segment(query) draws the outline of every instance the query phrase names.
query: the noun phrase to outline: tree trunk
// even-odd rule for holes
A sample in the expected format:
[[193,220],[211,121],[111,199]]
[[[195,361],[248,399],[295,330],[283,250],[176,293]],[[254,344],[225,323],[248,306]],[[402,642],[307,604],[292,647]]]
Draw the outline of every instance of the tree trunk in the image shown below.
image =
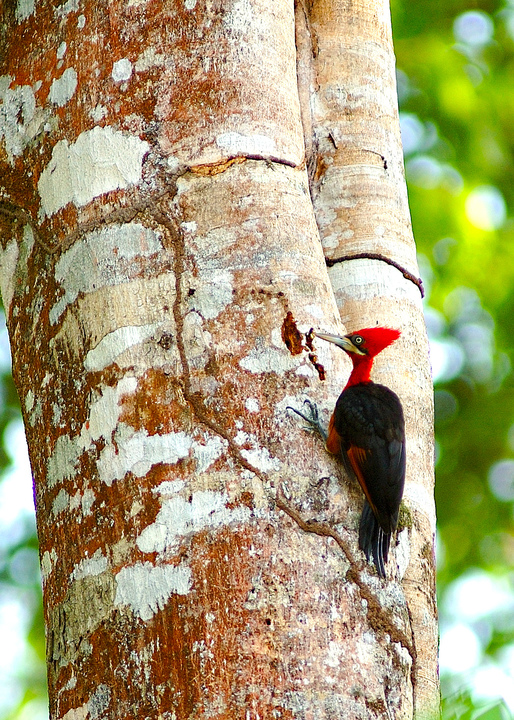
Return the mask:
[[[6,18],[2,117],[3,237],[1,284],[35,482],[47,635],[51,720],[159,718],[409,718],[433,715],[437,701],[431,453],[431,404],[427,352],[399,146],[388,9],[381,3],[307,3],[296,8],[287,0],[151,2],[77,3],[70,1],[58,7],[22,2]],[[343,331],[335,299],[349,331],[379,322],[400,327],[404,339],[385,352],[376,374],[402,396],[408,422],[408,482],[400,532],[383,582],[358,551],[356,533],[363,495],[324,448],[287,410],[310,398],[328,413],[349,371],[342,352],[328,345],[310,353],[303,335],[311,326]],[[334,266],[327,272],[320,237]],[[342,262],[349,253],[376,257]],[[384,71],[368,51],[383,55]]]
[[408,606],[413,636],[413,698],[416,716],[438,714],[439,694],[437,657],[438,637],[434,563],[435,509],[433,497],[433,395],[422,303],[423,288],[418,271],[407,196],[397,106],[395,68],[389,8],[386,0],[347,2],[340,0],[318,0],[298,4],[296,29],[299,52],[298,73],[303,122],[306,129],[311,191],[314,209],[327,262],[329,276],[344,325],[350,330],[379,324],[403,329],[401,344],[395,346],[394,363],[380,356],[376,363],[375,378],[396,390],[402,398],[407,426],[407,477],[404,508],[409,511],[409,533],[402,533],[406,555],[402,587]]

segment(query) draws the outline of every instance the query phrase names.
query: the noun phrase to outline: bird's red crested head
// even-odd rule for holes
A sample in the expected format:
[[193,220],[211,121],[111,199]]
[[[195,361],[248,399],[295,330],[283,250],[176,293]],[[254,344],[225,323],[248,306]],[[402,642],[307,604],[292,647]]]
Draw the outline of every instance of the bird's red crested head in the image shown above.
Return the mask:
[[397,340],[401,334],[399,330],[381,327],[376,327],[372,328],[366,328],[347,335],[346,338],[350,341],[353,348],[345,347],[346,352],[354,352],[361,355],[366,355],[369,357],[374,357],[387,347]]
[[401,334],[399,330],[381,327],[366,328],[344,336],[315,332],[315,336],[327,341],[333,343],[345,351],[351,359],[353,364],[353,369],[347,384],[345,388],[361,383],[369,383],[374,357],[399,338]]
[[375,327],[373,328],[367,328],[342,336],[316,332],[315,335],[320,338],[333,343],[341,348],[356,362],[365,358],[373,358],[377,355],[384,349],[398,339],[401,334],[399,330],[381,327]]

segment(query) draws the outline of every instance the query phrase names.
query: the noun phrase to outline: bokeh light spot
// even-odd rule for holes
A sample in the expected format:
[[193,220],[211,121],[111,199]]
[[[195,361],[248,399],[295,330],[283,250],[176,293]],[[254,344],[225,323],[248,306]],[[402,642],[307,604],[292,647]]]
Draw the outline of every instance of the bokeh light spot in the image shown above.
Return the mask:
[[453,626],[443,633],[440,644],[440,663],[441,671],[460,672],[469,671],[478,664],[481,654],[479,641],[473,630],[467,625],[459,623]]
[[501,192],[496,187],[488,185],[482,185],[470,192],[465,202],[465,209],[467,217],[470,223],[481,230],[490,231],[500,228],[504,223],[506,219],[506,206],[504,198]]
[[494,495],[501,501],[510,501],[514,500],[514,460],[509,459],[505,459],[494,464],[490,469],[488,479],[490,488]]
[[473,47],[481,47],[491,42],[494,35],[494,24],[491,18],[487,13],[479,11],[468,11],[459,15],[455,20],[453,26],[454,35],[457,41]]

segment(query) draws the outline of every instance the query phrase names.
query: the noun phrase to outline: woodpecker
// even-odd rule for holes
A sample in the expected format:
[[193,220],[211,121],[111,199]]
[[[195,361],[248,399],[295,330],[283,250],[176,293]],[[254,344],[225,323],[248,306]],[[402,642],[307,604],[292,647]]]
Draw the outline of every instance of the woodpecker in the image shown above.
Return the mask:
[[370,378],[374,358],[384,349],[398,339],[400,331],[376,326],[342,336],[320,333],[313,333],[316,337],[335,344],[346,352],[352,360],[353,368],[348,381],[339,397],[329,422],[328,435],[320,425],[316,406],[308,401],[310,417],[291,407],[324,437],[328,451],[340,457],[348,473],[357,479],[365,495],[365,499],[359,527],[359,546],[368,560],[372,557],[379,576],[384,578],[391,537],[397,527],[399,510],[404,488],[406,463],[404,419],[402,405],[397,395],[384,385],[374,383]]

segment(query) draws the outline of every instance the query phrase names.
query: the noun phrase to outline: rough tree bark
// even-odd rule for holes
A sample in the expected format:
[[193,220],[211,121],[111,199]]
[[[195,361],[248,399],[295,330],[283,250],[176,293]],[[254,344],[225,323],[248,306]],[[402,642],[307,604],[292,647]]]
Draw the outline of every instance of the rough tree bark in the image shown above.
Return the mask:
[[[127,0],[108,4],[77,0],[58,5],[22,0],[4,8],[0,88],[2,201],[1,286],[35,481],[47,632],[51,720],[154,718],[421,718],[437,712],[437,681],[433,546],[431,402],[427,349],[399,143],[389,11],[385,2],[306,2],[254,0]],[[301,336],[312,326],[340,332],[378,323],[401,327],[403,340],[380,355],[376,375],[400,393],[406,412],[408,432],[408,480],[397,545],[393,546],[387,581],[381,581],[357,550],[356,531],[363,496],[338,463],[285,409],[311,398],[328,412],[347,377],[348,363],[337,348],[317,346],[315,359]]]

